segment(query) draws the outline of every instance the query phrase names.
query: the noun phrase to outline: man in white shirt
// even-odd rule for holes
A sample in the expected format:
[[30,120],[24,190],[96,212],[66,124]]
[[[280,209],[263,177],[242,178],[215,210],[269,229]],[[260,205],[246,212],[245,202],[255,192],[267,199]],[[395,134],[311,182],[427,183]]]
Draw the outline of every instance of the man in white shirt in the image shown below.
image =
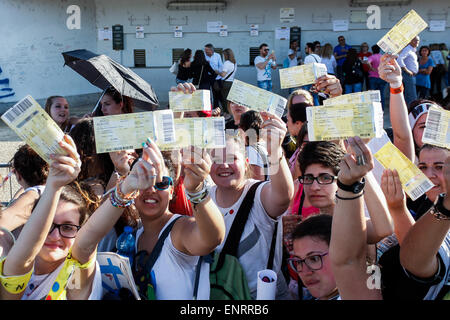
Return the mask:
[[[317,63],[321,63],[321,57],[313,52],[315,52],[315,44],[310,42],[308,42],[305,47],[305,51],[307,55],[304,60],[304,64]],[[313,97],[314,105],[319,105],[319,101],[318,96],[316,93],[312,93]],[[309,91],[312,86],[313,85],[306,85],[302,88]]]
[[272,70],[275,70],[277,68],[276,59],[274,52],[269,55],[270,50],[267,44],[264,43],[259,46],[260,55],[255,58],[254,62],[257,72],[257,81],[258,87],[264,89],[268,91],[272,91],[272,77],[271,79]]
[[308,42],[306,45],[305,51],[307,55],[304,60],[304,64],[313,63],[321,63],[321,57],[315,53],[315,47],[314,43],[312,43]]
[[412,101],[417,99],[415,76],[418,72],[419,67],[418,62],[418,58],[416,52],[418,46],[420,42],[419,36],[416,36],[400,53],[397,59],[397,61],[402,70],[403,83],[404,89],[404,94],[405,102],[409,105]]
[[[222,100],[221,96],[221,92],[222,82],[223,78],[219,75],[222,72],[223,66],[222,58],[218,53],[214,52],[214,47],[211,43],[205,45],[204,51],[205,55],[205,59],[209,62],[212,69],[216,72],[217,76],[211,84],[212,91],[213,95],[213,104],[214,108],[220,107],[220,104]],[[226,106],[222,106],[222,110],[226,110]]]

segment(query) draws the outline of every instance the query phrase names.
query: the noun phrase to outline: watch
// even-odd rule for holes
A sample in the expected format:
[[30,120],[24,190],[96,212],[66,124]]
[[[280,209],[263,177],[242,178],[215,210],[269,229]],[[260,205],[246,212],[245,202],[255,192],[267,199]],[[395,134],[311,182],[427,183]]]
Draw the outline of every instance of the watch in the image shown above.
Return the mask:
[[450,210],[445,208],[443,204],[445,194],[443,193],[438,196],[438,197],[435,203],[430,212],[432,214],[439,220],[449,220],[450,218]]
[[346,185],[337,180],[337,186],[341,189],[345,191],[351,192],[355,194],[357,194],[361,192],[364,188],[365,184],[365,179],[364,176],[361,182],[358,181],[351,185]]

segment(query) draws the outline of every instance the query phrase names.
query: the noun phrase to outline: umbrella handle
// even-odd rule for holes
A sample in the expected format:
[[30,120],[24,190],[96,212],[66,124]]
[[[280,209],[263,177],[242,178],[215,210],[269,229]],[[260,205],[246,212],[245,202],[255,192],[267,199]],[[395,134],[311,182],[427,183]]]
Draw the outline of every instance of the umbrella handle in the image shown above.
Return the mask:
[[92,111],[91,114],[95,114],[94,113],[97,109],[100,104],[101,100],[106,92],[107,89],[104,89],[101,96],[100,97],[97,102],[96,105]]

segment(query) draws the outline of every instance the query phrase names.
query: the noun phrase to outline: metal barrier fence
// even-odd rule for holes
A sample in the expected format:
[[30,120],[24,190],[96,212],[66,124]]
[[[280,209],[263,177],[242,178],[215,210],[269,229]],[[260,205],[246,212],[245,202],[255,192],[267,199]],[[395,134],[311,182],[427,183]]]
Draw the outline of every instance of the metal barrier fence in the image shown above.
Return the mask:
[[[9,189],[10,199],[14,198],[13,197],[13,191],[12,180],[10,175],[12,170],[12,165],[9,163],[0,163],[0,168],[7,168],[8,170],[8,174],[0,180],[1,187],[2,189],[9,185]],[[10,201],[1,201],[2,206],[6,206],[9,202]],[[7,176],[9,181],[4,182],[6,183],[3,186],[4,180]]]

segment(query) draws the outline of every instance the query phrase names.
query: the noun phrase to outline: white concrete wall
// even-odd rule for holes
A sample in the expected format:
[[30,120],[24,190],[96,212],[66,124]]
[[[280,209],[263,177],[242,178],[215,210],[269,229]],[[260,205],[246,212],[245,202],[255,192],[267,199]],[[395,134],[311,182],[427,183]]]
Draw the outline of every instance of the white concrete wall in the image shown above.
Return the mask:
[[[224,11],[171,11],[166,9],[167,0],[101,0],[55,1],[43,0],[21,1],[0,0],[0,26],[6,37],[6,48],[0,54],[0,65],[12,80],[11,86],[16,88],[16,99],[30,92],[40,98],[54,93],[70,95],[99,92],[69,68],[62,68],[61,51],[83,48],[106,54],[126,66],[133,67],[133,49],[146,49],[147,68],[132,68],[155,88],[160,101],[167,101],[167,92],[170,86],[175,84],[175,77],[168,70],[172,60],[172,48],[202,49],[205,43],[211,42],[217,47],[225,48],[230,47],[235,52],[239,67],[236,77],[247,82],[256,84],[255,68],[249,66],[249,47],[256,47],[264,41],[276,51],[280,65],[288,49],[289,40],[275,40],[275,28],[282,26],[298,26],[302,28],[301,45],[302,50],[306,42],[318,40],[323,43],[330,42],[333,46],[337,44],[337,35],[344,34],[349,45],[359,45],[366,40],[372,46],[407,12],[413,7],[426,21],[433,19],[446,19],[447,25],[446,32],[421,32],[422,44],[445,42],[450,46],[450,3],[446,0],[412,1],[409,6],[381,7],[381,30],[368,30],[365,23],[351,23],[348,32],[332,32],[332,19],[349,19],[351,10],[365,10],[365,8],[350,8],[347,1],[322,0],[319,4],[311,1],[287,0],[280,2],[257,0],[226,0],[228,4]],[[121,52],[112,50],[112,41],[97,40],[97,29],[116,24],[123,24],[125,33],[125,50]],[[66,30],[65,23],[68,16],[65,11],[69,4],[79,4],[82,10],[82,30]],[[206,32],[207,21],[218,21],[228,25],[228,38]],[[295,19],[293,23],[280,23],[280,7],[291,7],[295,9]],[[249,37],[249,26],[252,22],[259,25],[259,37]],[[136,39],[135,31],[136,24],[144,26],[145,39]],[[183,25],[183,38],[173,38],[174,25]],[[274,80],[274,91],[279,92],[279,80],[275,71]]]
[[[10,78],[10,87],[14,89],[16,94],[10,98],[0,99],[0,103],[19,100],[29,93],[38,100],[56,94],[69,96],[95,92],[98,90],[68,67],[63,67],[64,61],[61,52],[84,48],[96,51],[95,14],[95,2],[88,0],[0,0],[0,22],[1,38],[0,65],[3,70],[0,79],[7,77]],[[72,4],[78,5],[81,10],[81,30],[69,30],[66,25],[66,21],[69,15],[66,13],[67,7]]]

